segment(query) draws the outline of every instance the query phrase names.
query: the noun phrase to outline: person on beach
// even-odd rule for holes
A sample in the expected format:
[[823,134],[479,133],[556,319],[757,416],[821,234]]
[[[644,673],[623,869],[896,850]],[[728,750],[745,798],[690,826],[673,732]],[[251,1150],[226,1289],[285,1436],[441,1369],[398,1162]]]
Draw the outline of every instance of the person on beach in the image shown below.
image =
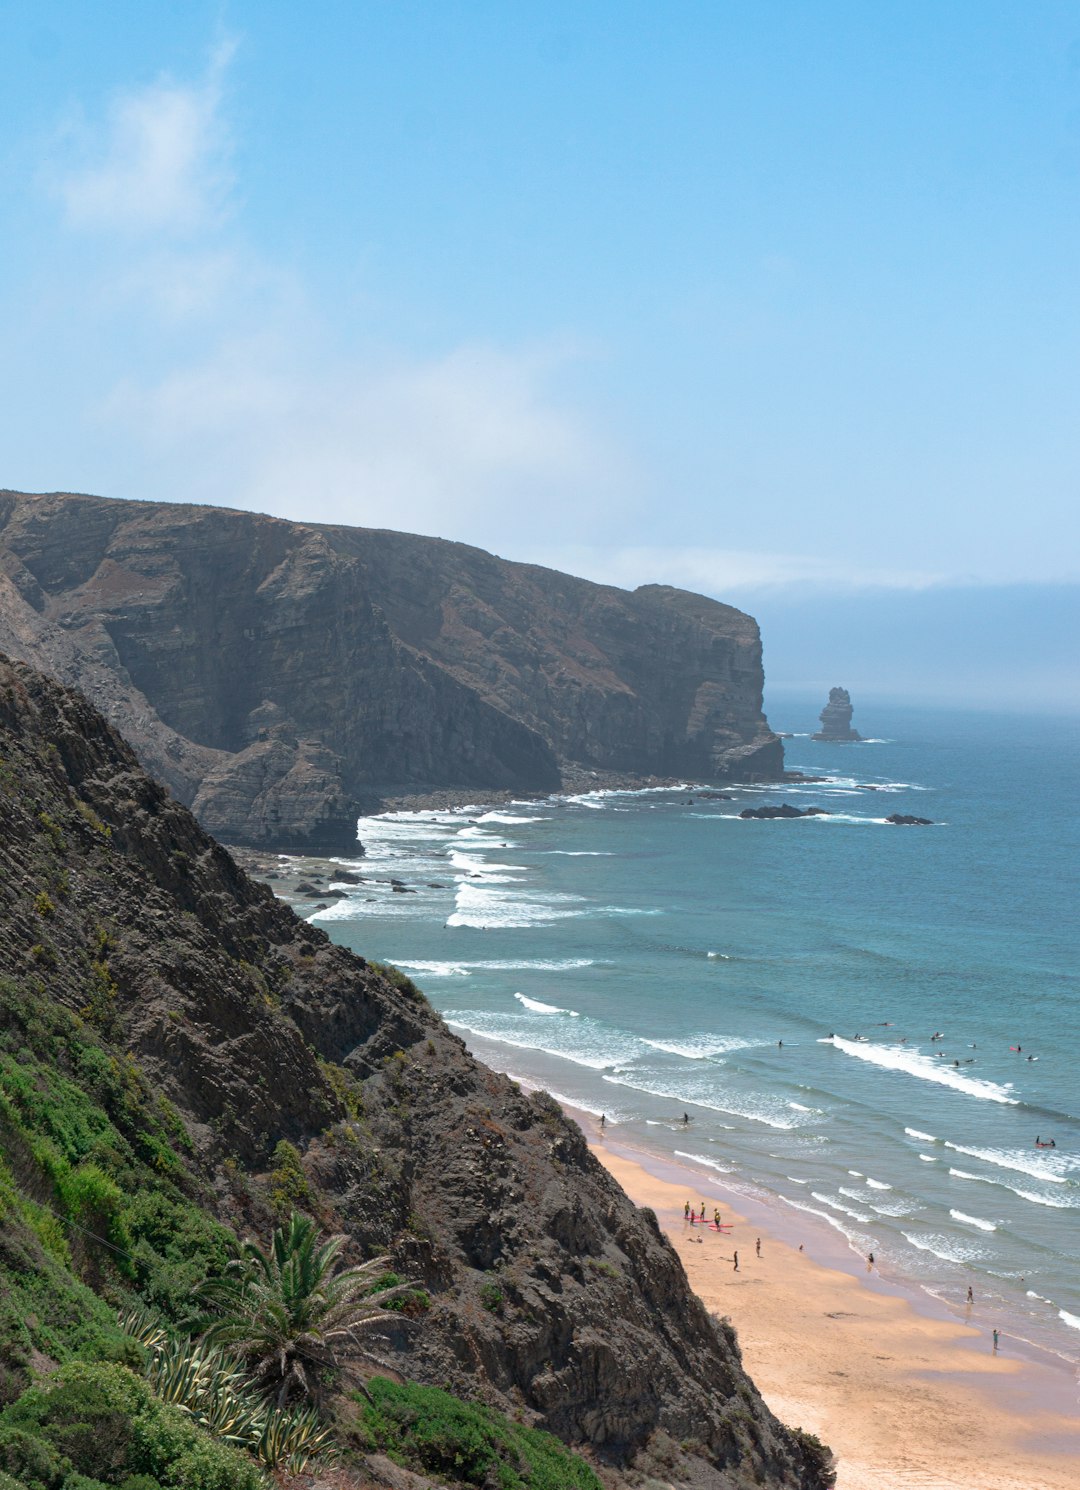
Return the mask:
[[684,1111],[682,1122],[683,1126],[687,1126],[690,1120],[688,1113]]
[[606,1115],[602,1113],[600,1119],[600,1124],[601,1130],[605,1129],[606,1125]]
[[969,1285],[967,1289],[967,1303],[969,1306],[974,1304],[973,1288]]
[[867,1272],[871,1271],[875,1264],[875,1260],[873,1252],[869,1252],[867,1259]]
[[691,1210],[690,1203],[687,1201],[684,1206],[684,1220],[688,1221],[691,1220]]
[[721,1225],[719,1208],[714,1208],[714,1225],[719,1230]]
[[734,1252],[733,1261],[734,1265],[733,1267],[733,1271],[738,1272],[739,1268],[738,1252],[737,1249]]
[[994,1328],[992,1332],[993,1340],[993,1350],[995,1354],[998,1351],[999,1345],[999,1332],[997,1328]]
[[760,1237],[757,1237],[755,1245],[756,1249],[756,1255],[759,1259],[761,1256],[761,1241]]

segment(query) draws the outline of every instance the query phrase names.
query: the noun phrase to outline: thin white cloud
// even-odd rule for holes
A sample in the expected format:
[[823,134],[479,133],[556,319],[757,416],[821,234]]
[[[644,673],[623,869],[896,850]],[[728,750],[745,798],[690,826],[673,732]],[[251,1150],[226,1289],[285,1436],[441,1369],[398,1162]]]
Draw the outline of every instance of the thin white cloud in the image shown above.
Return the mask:
[[653,545],[598,547],[559,545],[534,556],[537,561],[602,582],[630,589],[645,583],[663,583],[719,597],[754,591],[821,592],[850,592],[858,590],[925,590],[946,582],[963,583],[964,578],[933,571],[846,564],[807,555],[701,546],[689,547]]
[[128,383],[112,392],[99,410],[104,422],[144,445],[153,495],[234,505],[296,518],[433,532],[494,547],[528,535],[537,543],[555,521],[579,526],[584,505],[595,522],[618,507],[633,478],[616,450],[558,400],[558,379],[579,354],[571,345],[500,348],[485,343],[459,347],[442,355],[378,365],[338,355],[288,325],[222,341],[204,361],[171,373],[154,384]]
[[178,82],[166,76],[147,86],[125,90],[114,97],[103,126],[79,131],[80,164],[62,173],[57,186],[71,226],[108,232],[191,234],[221,220],[232,181],[229,166],[231,140],[222,113],[223,82],[236,45],[226,41],[215,48],[204,76],[193,83]]

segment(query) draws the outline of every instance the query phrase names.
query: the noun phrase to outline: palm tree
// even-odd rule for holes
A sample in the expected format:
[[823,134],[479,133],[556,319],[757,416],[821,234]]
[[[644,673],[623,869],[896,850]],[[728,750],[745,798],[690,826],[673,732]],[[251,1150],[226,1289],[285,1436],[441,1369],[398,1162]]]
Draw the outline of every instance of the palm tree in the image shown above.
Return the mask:
[[227,1347],[246,1361],[255,1384],[275,1397],[279,1406],[298,1396],[318,1397],[322,1372],[336,1363],[348,1344],[366,1355],[357,1335],[385,1318],[382,1305],[416,1287],[406,1282],[372,1294],[372,1287],[389,1266],[390,1258],[381,1257],[344,1269],[338,1266],[346,1238],[339,1234],[320,1243],[316,1224],[294,1211],[287,1226],[276,1228],[266,1252],[251,1240],[243,1243],[241,1256],[230,1264],[226,1276],[203,1283],[199,1295],[217,1315],[202,1336],[207,1344]]

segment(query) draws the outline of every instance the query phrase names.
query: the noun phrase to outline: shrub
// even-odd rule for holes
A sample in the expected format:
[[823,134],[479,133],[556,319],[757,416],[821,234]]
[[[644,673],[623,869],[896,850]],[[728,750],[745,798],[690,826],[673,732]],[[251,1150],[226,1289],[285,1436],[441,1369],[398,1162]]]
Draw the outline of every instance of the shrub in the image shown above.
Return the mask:
[[370,1400],[361,1404],[356,1436],[363,1448],[382,1451],[424,1473],[470,1486],[498,1486],[500,1490],[601,1490],[601,1483],[589,1465],[550,1434],[515,1423],[487,1407],[466,1403],[439,1389],[392,1382],[376,1376],[368,1384]]

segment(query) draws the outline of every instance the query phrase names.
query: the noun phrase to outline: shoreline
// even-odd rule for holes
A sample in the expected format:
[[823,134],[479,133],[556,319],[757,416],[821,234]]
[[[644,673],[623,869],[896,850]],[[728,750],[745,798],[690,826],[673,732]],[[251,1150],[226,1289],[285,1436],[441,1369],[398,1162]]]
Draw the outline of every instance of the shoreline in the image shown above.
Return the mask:
[[[898,1279],[860,1272],[849,1249],[825,1245],[815,1229],[784,1224],[775,1207],[726,1190],[722,1182],[620,1143],[590,1115],[567,1105],[564,1110],[583,1127],[592,1152],[637,1204],[651,1207],[682,1260],[691,1286],[711,1312],[729,1317],[737,1330],[747,1372],[780,1420],[816,1434],[835,1451],[839,1466],[837,1490],[938,1490],[1076,1490],[1080,1457],[1080,1425],[1075,1382],[1066,1366],[1018,1350],[1003,1331],[997,1353],[992,1346],[993,1319],[981,1317],[977,1300],[968,1320]],[[734,1229],[722,1234],[684,1222],[684,1202],[717,1204]],[[731,1259],[738,1248],[739,1272]]]

